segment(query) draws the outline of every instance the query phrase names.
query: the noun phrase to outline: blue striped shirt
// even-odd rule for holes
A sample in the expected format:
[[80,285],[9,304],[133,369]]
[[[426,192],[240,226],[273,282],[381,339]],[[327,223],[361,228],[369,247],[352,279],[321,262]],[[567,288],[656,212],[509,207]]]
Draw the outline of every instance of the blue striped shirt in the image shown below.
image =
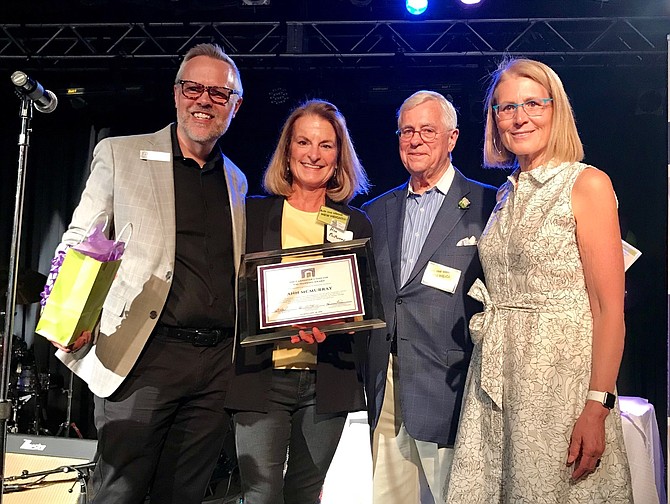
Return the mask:
[[413,269],[417,259],[438,212],[443,203],[446,194],[450,187],[454,177],[454,169],[451,164],[441,178],[432,188],[421,194],[415,193],[412,189],[410,180],[403,225],[401,263],[401,287],[406,283]]

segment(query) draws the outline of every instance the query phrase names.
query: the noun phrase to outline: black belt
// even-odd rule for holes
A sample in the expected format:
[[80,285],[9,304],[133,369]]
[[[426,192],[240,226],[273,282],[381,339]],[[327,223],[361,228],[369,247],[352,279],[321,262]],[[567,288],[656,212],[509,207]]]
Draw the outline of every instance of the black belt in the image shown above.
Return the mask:
[[218,329],[200,329],[162,326],[157,325],[153,332],[154,335],[165,336],[189,342],[195,346],[199,346],[208,347],[215,346],[221,342],[233,336],[234,332],[232,328]]

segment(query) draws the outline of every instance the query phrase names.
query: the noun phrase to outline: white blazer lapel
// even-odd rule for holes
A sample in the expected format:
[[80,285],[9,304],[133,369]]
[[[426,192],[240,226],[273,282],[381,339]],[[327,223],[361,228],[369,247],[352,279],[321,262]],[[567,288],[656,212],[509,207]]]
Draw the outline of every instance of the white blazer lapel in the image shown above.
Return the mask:
[[238,272],[241,257],[245,250],[246,221],[245,216],[245,198],[247,190],[247,182],[245,176],[233,162],[223,154],[224,170],[227,186],[231,211],[233,248],[235,268],[236,273]]
[[174,267],[176,240],[175,206],[172,149],[170,125],[156,133],[153,143],[156,152],[166,152],[170,154],[170,162],[151,159],[144,160],[149,171],[152,184],[152,197],[157,211],[161,225],[167,255]]

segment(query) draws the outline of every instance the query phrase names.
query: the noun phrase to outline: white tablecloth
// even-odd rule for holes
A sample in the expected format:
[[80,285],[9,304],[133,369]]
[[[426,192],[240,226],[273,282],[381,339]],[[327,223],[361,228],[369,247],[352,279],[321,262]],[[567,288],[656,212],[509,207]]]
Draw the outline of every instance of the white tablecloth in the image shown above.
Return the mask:
[[372,464],[369,429],[366,411],[352,413],[348,415],[343,433],[325,481],[322,496],[321,504],[370,504],[372,500]]
[[653,406],[645,399],[637,397],[623,397],[618,398],[621,412],[624,438],[631,471],[635,504],[667,504],[664,482],[664,466],[660,436]]
[[[631,470],[635,504],[667,504],[664,482],[664,467],[661,443],[654,408],[646,399],[622,396],[618,398],[622,416],[622,422],[626,447]],[[369,432],[366,412],[349,413],[342,437],[325,481],[322,500],[322,504],[370,504],[372,500],[372,467]]]

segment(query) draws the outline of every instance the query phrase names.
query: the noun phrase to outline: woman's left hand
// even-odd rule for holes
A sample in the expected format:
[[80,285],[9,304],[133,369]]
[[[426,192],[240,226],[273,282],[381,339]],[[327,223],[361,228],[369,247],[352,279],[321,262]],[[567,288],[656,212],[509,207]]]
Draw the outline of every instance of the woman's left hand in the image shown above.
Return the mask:
[[588,401],[573,428],[566,465],[569,466],[574,464],[572,477],[575,481],[595,471],[599,464],[600,459],[605,449],[605,419],[610,411],[595,401]]

